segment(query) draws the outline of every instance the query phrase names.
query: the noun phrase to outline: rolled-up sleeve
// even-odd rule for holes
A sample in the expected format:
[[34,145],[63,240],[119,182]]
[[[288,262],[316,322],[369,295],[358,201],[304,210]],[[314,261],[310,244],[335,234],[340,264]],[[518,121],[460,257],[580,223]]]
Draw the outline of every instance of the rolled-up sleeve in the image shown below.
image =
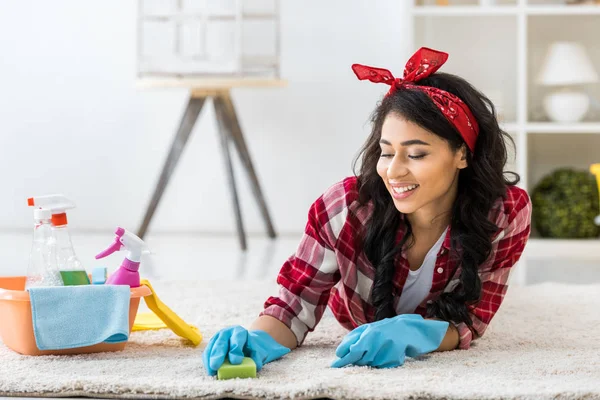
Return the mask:
[[[283,265],[278,275],[277,280],[279,291],[277,295],[268,298],[260,315],[269,315],[283,322],[295,335],[299,346],[303,343],[307,333],[313,331],[322,317],[327,305],[332,287],[340,280],[340,274],[335,252],[336,236],[339,232],[339,227],[345,223],[345,200],[343,194],[343,186],[338,186],[330,190],[314,202],[310,208],[306,228],[296,252]],[[335,191],[342,190],[341,194]]]
[[521,194],[515,199],[513,212],[507,216],[508,224],[505,220],[502,228],[492,242],[492,253],[486,262],[480,266],[479,275],[481,282],[481,297],[477,304],[468,306],[473,325],[473,330],[464,322],[456,324],[460,338],[458,349],[469,349],[472,341],[482,336],[501,305],[508,288],[507,282],[512,268],[520,258],[530,235],[531,217],[531,200],[525,191],[521,190]]

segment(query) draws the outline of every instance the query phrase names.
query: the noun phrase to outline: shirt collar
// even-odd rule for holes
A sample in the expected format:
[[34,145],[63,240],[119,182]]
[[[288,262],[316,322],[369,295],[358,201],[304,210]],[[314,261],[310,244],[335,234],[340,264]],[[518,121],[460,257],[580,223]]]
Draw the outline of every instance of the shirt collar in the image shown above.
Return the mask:
[[446,235],[442,244],[442,248],[445,248],[446,250],[450,250],[451,246],[451,225],[447,228]]

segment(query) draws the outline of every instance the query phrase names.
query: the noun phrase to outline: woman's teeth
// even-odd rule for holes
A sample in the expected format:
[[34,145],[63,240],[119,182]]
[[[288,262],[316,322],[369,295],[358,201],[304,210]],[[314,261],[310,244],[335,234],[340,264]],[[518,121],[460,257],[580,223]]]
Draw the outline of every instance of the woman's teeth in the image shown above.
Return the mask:
[[415,189],[420,185],[410,185],[412,186],[400,187],[392,187],[392,190],[396,193],[402,193],[410,191]]

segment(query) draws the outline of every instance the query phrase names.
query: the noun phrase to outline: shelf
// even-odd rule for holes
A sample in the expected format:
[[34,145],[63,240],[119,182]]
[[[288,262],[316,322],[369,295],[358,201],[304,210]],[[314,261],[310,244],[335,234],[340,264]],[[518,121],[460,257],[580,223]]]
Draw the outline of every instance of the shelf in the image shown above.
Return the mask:
[[542,6],[529,6],[526,10],[528,15],[600,15],[600,6],[588,6],[566,5],[556,5],[546,6],[540,5]]
[[600,15],[600,6],[579,6],[557,5],[530,6],[523,8],[515,6],[417,6],[413,8],[413,15],[418,16],[453,16],[457,17],[468,16],[506,16],[523,14],[535,16],[552,15]]
[[521,131],[532,134],[569,134],[573,133],[578,134],[600,134],[600,122],[563,123],[544,122],[534,123],[528,123],[523,126],[515,122],[505,122],[500,124],[501,128],[508,133],[515,134]]
[[[570,259],[600,260],[600,239],[556,239],[530,238],[526,244],[525,253],[525,257],[529,259],[559,259],[563,258]],[[600,269],[600,262],[598,266]]]
[[413,15],[418,16],[484,16],[511,15],[517,15],[518,11],[518,8],[514,6],[493,6],[489,7],[477,6],[419,6],[413,8]]
[[600,134],[600,122],[563,123],[541,122],[539,123],[528,123],[525,127],[525,131],[530,134],[568,134],[572,133],[591,134]]

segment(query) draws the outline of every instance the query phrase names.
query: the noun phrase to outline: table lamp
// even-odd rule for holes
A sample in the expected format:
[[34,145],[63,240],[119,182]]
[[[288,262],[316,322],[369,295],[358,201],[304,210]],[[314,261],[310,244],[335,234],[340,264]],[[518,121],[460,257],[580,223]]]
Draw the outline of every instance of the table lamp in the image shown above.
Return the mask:
[[598,82],[598,75],[584,47],[576,42],[555,42],[550,45],[537,80],[538,84],[546,86],[557,87],[557,89],[549,94],[544,98],[544,108],[551,121],[564,123],[577,122],[583,119],[589,108],[590,99],[587,93],[583,91],[582,85]]

